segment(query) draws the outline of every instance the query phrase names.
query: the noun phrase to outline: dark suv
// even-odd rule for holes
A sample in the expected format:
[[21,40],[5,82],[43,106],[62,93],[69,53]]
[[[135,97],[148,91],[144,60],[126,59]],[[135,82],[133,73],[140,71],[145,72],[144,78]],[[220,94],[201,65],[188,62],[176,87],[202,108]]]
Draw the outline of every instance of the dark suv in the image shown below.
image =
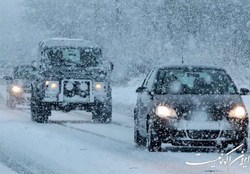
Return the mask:
[[230,143],[239,151],[246,151],[247,147],[248,127],[248,116],[246,108],[242,100],[241,95],[245,95],[249,93],[249,89],[241,89],[239,92],[229,75],[222,69],[210,67],[186,66],[172,66],[153,69],[147,76],[142,85],[136,92],[138,93],[137,104],[134,113],[135,126],[134,131],[134,139],[137,146],[146,145],[149,151],[160,151],[162,143],[169,143],[175,146],[194,146],[198,147],[211,146],[221,149],[225,149]]
[[46,122],[51,114],[51,110],[60,110],[66,112],[77,109],[92,112],[92,116],[94,121],[107,123],[111,122],[112,116],[112,103],[110,79],[111,78],[112,64],[108,63],[103,60],[101,48],[95,44],[81,39],[66,39],[57,38],[53,39],[50,39],[40,42],[39,46],[38,55],[39,60],[38,65],[38,74],[33,84],[32,82],[31,101],[31,117],[33,121],[40,122]]
[[11,76],[5,76],[4,79],[7,80],[7,100],[6,98],[7,105],[9,108],[14,109],[17,105],[24,106],[28,106],[30,105],[30,101],[31,93],[30,95],[31,89],[31,85],[32,81],[34,78],[36,71],[31,65],[20,65],[15,67],[14,68],[14,69]]

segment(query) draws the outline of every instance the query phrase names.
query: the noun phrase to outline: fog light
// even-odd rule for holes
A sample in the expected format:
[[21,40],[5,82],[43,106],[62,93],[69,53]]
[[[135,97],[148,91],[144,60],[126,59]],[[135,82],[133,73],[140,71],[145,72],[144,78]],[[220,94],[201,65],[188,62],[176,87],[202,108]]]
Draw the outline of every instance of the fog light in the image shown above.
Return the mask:
[[88,85],[85,83],[81,83],[79,86],[79,88],[83,91],[88,90]]
[[68,82],[65,87],[68,91],[69,91],[73,90],[74,86],[71,82]]

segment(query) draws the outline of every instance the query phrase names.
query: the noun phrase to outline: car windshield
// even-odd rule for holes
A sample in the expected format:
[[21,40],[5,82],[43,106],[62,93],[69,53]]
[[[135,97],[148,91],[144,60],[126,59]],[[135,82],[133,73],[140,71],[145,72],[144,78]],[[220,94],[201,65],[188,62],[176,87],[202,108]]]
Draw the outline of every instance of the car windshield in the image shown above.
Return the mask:
[[34,68],[31,66],[19,66],[15,68],[14,69],[13,75],[14,79],[31,79],[33,74],[34,74]]
[[207,94],[221,94],[219,95],[228,94],[238,94],[237,89],[235,85],[229,76],[225,72],[221,70],[205,69],[192,69],[194,70],[186,69],[177,69],[175,70],[159,70],[157,77],[157,80],[155,84],[155,90],[157,94],[196,94],[200,95]]
[[101,53],[100,49],[96,49],[88,48],[84,49],[80,48],[71,48],[63,47],[65,48],[59,47],[61,48],[52,48],[46,49],[45,53],[46,55],[53,65],[59,65],[59,66],[63,64],[66,65],[79,65],[88,67],[91,66],[96,66],[99,64],[100,64]]

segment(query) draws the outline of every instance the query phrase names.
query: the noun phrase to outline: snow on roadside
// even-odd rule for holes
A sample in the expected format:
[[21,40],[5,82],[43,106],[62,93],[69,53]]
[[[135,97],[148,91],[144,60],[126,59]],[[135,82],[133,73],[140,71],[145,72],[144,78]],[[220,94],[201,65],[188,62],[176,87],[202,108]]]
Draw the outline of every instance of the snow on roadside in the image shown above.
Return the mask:
[[133,117],[133,113],[136,103],[137,96],[136,92],[135,92],[138,87],[142,85],[143,79],[146,77],[142,76],[138,76],[140,77],[135,78],[129,82],[128,83],[127,85],[123,86],[114,86],[112,91],[113,105],[113,110],[115,113],[119,113],[124,115],[128,115],[132,117]]
[[1,164],[0,165],[0,173],[5,174],[17,174],[17,173],[6,167]]

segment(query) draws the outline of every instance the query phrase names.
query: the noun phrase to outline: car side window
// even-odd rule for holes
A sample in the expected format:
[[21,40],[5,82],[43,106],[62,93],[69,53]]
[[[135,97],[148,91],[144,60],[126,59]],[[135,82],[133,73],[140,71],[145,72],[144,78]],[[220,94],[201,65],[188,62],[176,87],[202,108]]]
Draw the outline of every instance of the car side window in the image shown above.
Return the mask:
[[147,75],[143,82],[142,87],[147,87],[147,83],[149,78],[151,75],[153,71],[152,69]]

